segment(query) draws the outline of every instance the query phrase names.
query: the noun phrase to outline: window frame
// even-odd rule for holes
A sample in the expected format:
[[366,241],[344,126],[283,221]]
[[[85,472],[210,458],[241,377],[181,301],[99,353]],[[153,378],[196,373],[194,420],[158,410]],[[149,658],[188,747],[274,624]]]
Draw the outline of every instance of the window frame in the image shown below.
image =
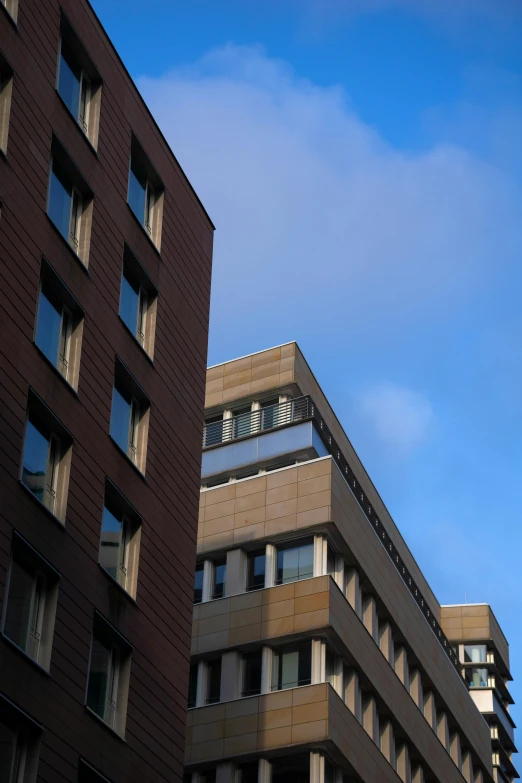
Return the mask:
[[[129,162],[127,189],[127,203],[132,213],[158,252],[161,252],[161,240],[163,209],[163,203],[165,188],[143,147],[133,132],[131,140],[131,146]],[[135,210],[130,198],[131,194],[131,174],[143,191],[143,214],[141,214],[141,205],[139,211]]]
[[[100,536],[98,555],[98,563],[105,573],[132,599],[136,600],[141,542],[143,519],[116,486],[106,476],[104,497],[101,517]],[[118,563],[115,577],[102,561],[104,522],[105,510],[121,523],[121,542],[118,546]]]
[[[306,687],[312,683],[312,643],[310,639],[302,641],[283,645],[273,649],[272,664],[271,692],[293,689],[299,687]],[[298,679],[290,683],[283,687],[283,658],[285,654],[290,654],[297,651],[299,657],[306,644],[309,646],[310,672],[310,676],[302,680],[299,677],[299,673],[300,661],[298,656],[297,665],[297,673]]]
[[[220,600],[226,596],[226,581],[227,559],[226,557],[222,557],[216,559],[212,561],[212,572],[211,591],[210,600]],[[224,578],[222,582],[222,591],[219,595],[216,590],[216,567],[221,567],[224,566]]]
[[[275,564],[275,575],[274,584],[277,586],[294,582],[301,581],[305,579],[313,578],[314,574],[314,541],[313,537],[308,537],[301,539],[297,539],[280,543],[275,546],[276,551]],[[289,579],[285,580],[283,577],[279,578],[279,554],[285,551],[293,549],[301,549],[305,547],[312,547],[312,571],[311,575],[298,576],[296,579]]]
[[[111,404],[111,413],[109,427],[109,435],[118,448],[137,469],[141,474],[145,476],[149,421],[151,404],[149,399],[145,393],[117,355],[116,359]],[[115,437],[115,425],[113,425],[115,390],[130,407],[128,428],[125,448]]]
[[[158,291],[140,262],[129,246],[125,242],[120,285],[119,316],[138,344],[152,361],[154,353],[155,331],[157,312]],[[136,322],[133,327],[123,316],[124,292],[124,280],[136,297],[137,301],[136,308]]]

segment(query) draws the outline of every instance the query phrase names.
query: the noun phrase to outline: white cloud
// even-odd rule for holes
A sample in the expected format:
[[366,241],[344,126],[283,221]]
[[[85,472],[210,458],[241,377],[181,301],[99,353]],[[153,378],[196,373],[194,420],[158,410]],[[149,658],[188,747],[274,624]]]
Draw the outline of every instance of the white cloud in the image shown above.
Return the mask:
[[[261,49],[231,46],[210,53],[191,68],[175,70],[158,79],[141,78],[139,87],[217,226],[213,286],[213,338],[219,342],[230,329],[240,330],[244,351],[276,341],[301,337],[310,328],[332,334],[332,328],[348,333],[392,332],[395,325],[427,317],[445,318],[480,286],[485,289],[494,273],[518,259],[522,247],[516,223],[518,195],[508,176],[454,146],[440,145],[422,154],[407,154],[388,145],[356,115],[341,87],[322,88],[298,78],[286,63],[269,58]],[[259,341],[259,319],[264,318],[264,339]]]
[[407,455],[419,447],[426,441],[435,422],[435,418],[432,406],[428,398],[421,393],[389,383],[382,383],[365,390],[358,399],[360,413],[368,420],[379,440],[386,446],[403,455]]

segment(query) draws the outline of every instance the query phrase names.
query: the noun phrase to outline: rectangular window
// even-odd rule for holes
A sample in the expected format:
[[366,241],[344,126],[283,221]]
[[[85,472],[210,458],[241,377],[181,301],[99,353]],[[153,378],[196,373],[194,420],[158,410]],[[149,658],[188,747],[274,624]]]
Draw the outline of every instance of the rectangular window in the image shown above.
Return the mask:
[[0,782],[5,783],[34,783],[37,774],[39,746],[42,727],[6,698],[0,695]]
[[243,680],[242,687],[242,696],[245,697],[261,694],[262,655],[262,649],[250,652],[244,653],[242,659]]
[[247,553],[247,582],[246,587],[247,591],[255,590],[264,588],[265,584],[266,556],[266,551],[263,547],[263,549]]
[[239,775],[239,779],[238,783],[258,783],[258,761],[241,764],[238,768]]
[[80,39],[62,14],[61,27],[61,36],[58,63],[57,90],[68,109],[94,147],[97,147],[101,92],[101,80]]
[[483,644],[476,644],[472,645],[464,645],[464,661],[474,663],[483,663],[487,662],[487,646]]
[[78,783],[111,783],[111,781],[100,772],[98,771],[86,761],[80,757],[78,769]]
[[144,228],[159,251],[161,243],[161,230],[164,186],[136,138],[133,134],[131,146],[131,157],[129,169],[128,196],[128,204],[138,220]]
[[277,548],[277,565],[276,584],[283,584],[313,577],[314,561],[314,550],[313,539],[307,539],[304,541],[285,545]]
[[474,668],[467,668],[465,671],[467,681],[470,688],[482,688],[489,687],[488,668]]
[[212,595],[212,599],[218,599],[224,597],[225,593],[226,565],[226,559],[224,558],[213,562],[213,576]]
[[196,564],[194,586],[194,604],[201,603],[203,595],[204,564],[205,563],[201,562]]
[[335,655],[329,647],[326,647],[325,654],[325,679],[328,683],[334,687],[335,672]]
[[261,411],[261,429],[264,430],[270,429],[279,425],[279,398],[274,398],[260,403]]
[[310,753],[303,753],[282,757],[277,757],[272,760],[272,770],[271,783],[301,783],[310,783]]
[[252,417],[251,406],[249,405],[233,411],[232,422],[233,438],[239,438],[250,434],[252,430]]
[[94,621],[87,689],[86,706],[113,729],[123,736],[125,731],[125,726],[128,692],[131,646],[115,629],[96,612]]
[[294,688],[311,684],[311,641],[306,641],[301,643],[285,646],[274,650],[273,659],[273,667],[272,690],[281,690],[290,688]]
[[55,516],[61,521],[65,520],[66,502],[72,438],[37,396],[30,392],[22,462],[21,480],[25,487]]
[[204,438],[203,446],[207,447],[221,443],[224,439],[224,426],[223,413],[205,419]]
[[155,325],[156,315],[157,291],[141,266],[129,248],[125,246],[123,270],[120,299],[120,317],[136,339],[149,356],[153,358]]
[[190,665],[189,676],[188,703],[188,708],[190,709],[196,706],[197,695],[198,673],[199,666],[197,662]]
[[145,473],[147,435],[150,403],[144,392],[121,362],[117,359],[115,373],[115,381],[113,389],[110,429],[110,436],[141,472]]
[[201,770],[199,773],[199,783],[216,783],[216,768],[208,768],[210,769]]
[[93,194],[88,185],[63,147],[57,139],[53,136],[51,166],[49,184],[47,214],[59,232],[82,262],[87,266],[92,215]]
[[0,51],[0,150],[6,155],[7,149],[9,125],[13,76],[13,72],[7,61]]
[[99,563],[133,598],[136,594],[141,526],[141,519],[137,513],[111,482],[107,481],[106,486],[104,507],[102,517],[99,557]]
[[41,666],[48,670],[50,663],[58,587],[58,573],[23,539],[15,533],[13,540],[12,553],[7,590],[7,598],[4,611],[3,634]]
[[207,676],[207,694],[206,703],[211,704],[219,702],[221,697],[221,658],[219,658],[208,662],[207,667],[208,667]]
[[80,351],[83,328],[83,311],[77,302],[53,269],[46,261],[42,259],[41,276],[35,334],[35,342],[38,347],[69,383],[76,389],[78,384]]

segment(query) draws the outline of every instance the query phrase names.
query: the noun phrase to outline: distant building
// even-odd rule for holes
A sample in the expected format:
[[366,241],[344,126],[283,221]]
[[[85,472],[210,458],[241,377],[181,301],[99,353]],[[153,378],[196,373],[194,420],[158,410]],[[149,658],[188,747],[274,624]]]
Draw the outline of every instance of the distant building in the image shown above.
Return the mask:
[[185,781],[191,783],[463,783],[511,782],[517,776],[511,761],[514,728],[507,710],[508,646],[488,607],[440,607],[295,342],[212,367],[208,371],[189,702]]
[[3,339],[0,349],[0,599],[2,603],[0,647],[0,783],[118,783],[182,780],[199,481],[213,226],[86,0],[0,0],[0,315]]

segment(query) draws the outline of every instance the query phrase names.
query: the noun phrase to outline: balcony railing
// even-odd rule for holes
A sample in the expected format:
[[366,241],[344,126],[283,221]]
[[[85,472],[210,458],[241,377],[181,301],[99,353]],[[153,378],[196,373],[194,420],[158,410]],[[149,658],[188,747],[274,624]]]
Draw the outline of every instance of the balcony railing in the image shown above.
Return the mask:
[[372,506],[370,501],[332,435],[327,425],[310,396],[303,396],[286,402],[237,415],[231,418],[207,423],[204,428],[203,447],[207,448],[277,428],[306,420],[312,420],[327,449],[337,465],[362,511],[375,532],[439,642],[462,679],[458,655],[454,650],[419,589],[415,581]]

